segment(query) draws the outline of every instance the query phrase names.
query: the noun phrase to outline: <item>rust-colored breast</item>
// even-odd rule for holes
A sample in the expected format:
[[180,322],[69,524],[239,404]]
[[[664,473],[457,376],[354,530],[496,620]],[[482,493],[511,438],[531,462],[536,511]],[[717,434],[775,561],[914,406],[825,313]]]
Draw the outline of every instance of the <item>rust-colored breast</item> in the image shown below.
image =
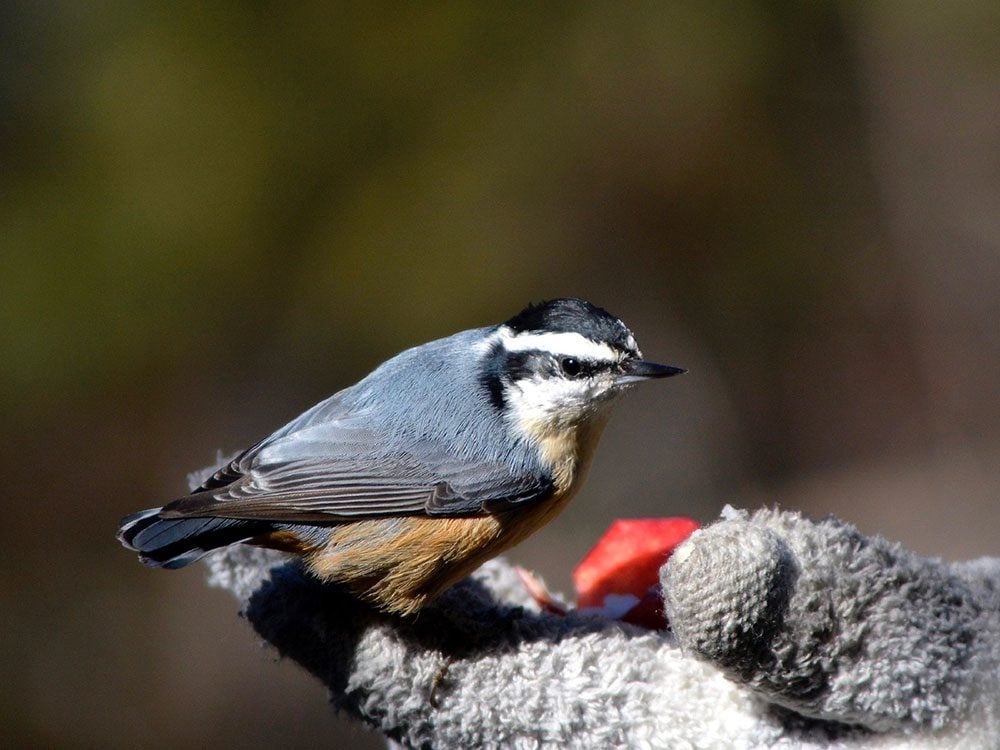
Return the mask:
[[384,610],[399,614],[411,614],[487,560],[521,541],[560,512],[576,492],[589,464],[604,421],[600,421],[567,434],[543,436],[544,456],[552,471],[556,491],[548,498],[522,508],[476,517],[434,517],[420,516],[358,521],[332,527],[326,543],[306,549],[287,533],[277,532],[271,545],[300,552],[313,572],[321,579],[343,583],[356,595]]
[[334,528],[326,545],[306,555],[307,562],[317,577],[344,583],[357,595],[382,609],[399,614],[411,614],[489,559],[517,543],[557,514],[570,496],[566,494],[541,501],[529,507],[486,516],[453,518],[410,517],[356,522]]

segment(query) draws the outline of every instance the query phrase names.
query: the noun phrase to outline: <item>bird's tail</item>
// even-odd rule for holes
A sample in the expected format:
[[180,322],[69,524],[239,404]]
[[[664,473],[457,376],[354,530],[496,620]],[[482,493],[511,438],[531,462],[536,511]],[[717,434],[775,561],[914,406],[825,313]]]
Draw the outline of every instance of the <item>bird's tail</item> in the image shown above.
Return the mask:
[[268,522],[209,517],[166,519],[160,517],[161,507],[138,512],[122,519],[117,537],[124,546],[139,553],[140,560],[147,565],[171,569],[181,568],[199,559],[212,550],[251,539],[274,530],[274,525]]

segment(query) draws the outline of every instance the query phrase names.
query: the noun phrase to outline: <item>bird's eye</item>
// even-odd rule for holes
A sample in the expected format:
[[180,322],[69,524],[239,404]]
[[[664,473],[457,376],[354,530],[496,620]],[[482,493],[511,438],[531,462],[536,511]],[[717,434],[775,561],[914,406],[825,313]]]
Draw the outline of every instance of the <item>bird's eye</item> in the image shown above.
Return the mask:
[[564,374],[570,377],[575,377],[581,374],[582,370],[582,366],[578,359],[571,357],[565,357],[560,360],[560,366]]

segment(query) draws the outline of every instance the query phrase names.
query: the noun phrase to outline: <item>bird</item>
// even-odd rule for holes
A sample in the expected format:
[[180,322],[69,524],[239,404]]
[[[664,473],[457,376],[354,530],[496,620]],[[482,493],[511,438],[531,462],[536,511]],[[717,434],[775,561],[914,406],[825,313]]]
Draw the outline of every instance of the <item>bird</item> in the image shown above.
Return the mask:
[[501,324],[468,330],[406,350],[384,362],[359,382],[330,396],[229,461],[186,497],[122,518],[117,539],[150,567],[181,568],[213,550],[241,543],[295,553],[314,577],[343,585],[357,598],[386,613],[409,617],[484,562],[519,542],[556,516],[580,489],[614,402],[639,383],[680,374],[687,370],[644,360],[633,333],[619,318],[586,300],[564,297],[530,305]]

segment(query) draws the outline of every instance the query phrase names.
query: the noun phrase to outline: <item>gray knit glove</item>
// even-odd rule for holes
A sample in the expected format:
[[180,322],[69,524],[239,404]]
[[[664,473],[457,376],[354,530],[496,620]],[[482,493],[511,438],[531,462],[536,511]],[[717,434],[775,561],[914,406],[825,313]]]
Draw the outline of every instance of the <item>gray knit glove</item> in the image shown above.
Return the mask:
[[794,513],[726,511],[723,520],[692,535],[661,572],[673,633],[649,630],[574,611],[564,617],[539,611],[506,561],[492,561],[408,622],[374,613],[331,585],[323,585],[273,553],[238,546],[212,559],[212,581],[233,591],[245,603],[244,614],[260,635],[327,685],[334,705],[408,747],[956,748],[1000,747],[1000,593],[1000,559],[951,564],[921,558],[877,537],[869,539],[836,518],[814,523]]

